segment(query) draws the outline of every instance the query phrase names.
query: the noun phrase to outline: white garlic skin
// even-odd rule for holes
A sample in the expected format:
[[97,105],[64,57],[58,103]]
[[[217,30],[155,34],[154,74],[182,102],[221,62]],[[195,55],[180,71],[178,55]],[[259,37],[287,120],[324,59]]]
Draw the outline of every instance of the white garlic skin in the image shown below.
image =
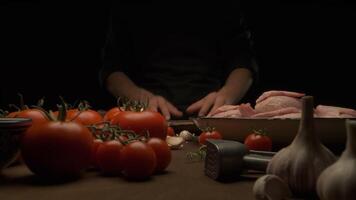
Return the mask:
[[194,138],[193,134],[186,130],[184,130],[180,132],[179,136],[183,138],[185,141],[189,141],[193,140],[193,136]]
[[335,155],[322,145],[323,153],[320,153],[320,150],[315,153],[316,149],[312,150],[306,147],[300,148],[296,145],[292,145],[285,148],[278,152],[272,159],[269,164],[267,168],[267,174],[272,174],[276,175],[284,180],[292,191],[294,195],[300,197],[311,196],[315,196],[316,181],[323,170],[335,162]]
[[342,154],[338,161],[323,171],[319,178],[317,182],[317,192],[321,200],[347,200],[356,199],[356,121],[346,120],[347,130],[347,143],[345,151]]
[[275,175],[265,175],[257,179],[253,187],[253,193],[256,200],[284,200],[288,199],[292,196],[291,193],[290,188],[289,190],[288,186],[282,179]]
[[302,98],[302,115],[300,120],[299,129],[297,134],[289,146],[281,150],[272,158],[267,167],[266,174],[273,174],[278,176],[286,182],[294,195],[298,197],[316,197],[316,183],[318,178],[322,171],[335,162],[336,158],[332,152],[330,151],[321,143],[316,134],[314,126],[313,107],[313,96],[306,96]]
[[323,172],[320,176],[317,182],[317,191],[318,195],[321,200],[347,200],[356,199],[356,160],[341,160],[341,157],[340,160],[325,170]]

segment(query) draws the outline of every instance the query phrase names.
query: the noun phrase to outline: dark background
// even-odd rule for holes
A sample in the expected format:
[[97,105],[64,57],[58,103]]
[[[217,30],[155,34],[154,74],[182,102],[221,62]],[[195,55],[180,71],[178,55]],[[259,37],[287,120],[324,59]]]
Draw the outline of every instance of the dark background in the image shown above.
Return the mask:
[[[7,109],[8,103],[18,103],[17,93],[21,92],[24,96],[27,104],[35,104],[38,99],[46,96],[46,108],[53,108],[58,101],[58,96],[62,95],[69,103],[79,99],[87,99],[96,109],[106,109],[114,105],[116,101],[99,85],[98,73],[101,63],[101,49],[104,45],[111,1],[97,1],[82,3],[59,1],[44,2],[38,1],[0,1],[0,30],[1,108]],[[342,1],[326,1],[303,3],[284,3],[277,1],[269,1],[263,4],[256,1],[245,1],[247,18],[254,37],[257,56],[260,67],[260,81],[249,97],[254,100],[262,91],[273,89],[304,92],[315,97],[316,103],[355,108],[356,95],[354,89],[356,76],[353,69],[356,63],[354,59],[356,39],[356,32],[354,27],[356,23],[356,8],[355,4]]]

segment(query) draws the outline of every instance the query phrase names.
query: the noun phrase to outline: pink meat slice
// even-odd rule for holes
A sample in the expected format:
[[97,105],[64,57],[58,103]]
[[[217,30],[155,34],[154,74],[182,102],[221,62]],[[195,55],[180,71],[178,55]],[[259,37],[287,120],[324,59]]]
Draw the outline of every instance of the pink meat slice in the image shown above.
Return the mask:
[[247,104],[242,103],[242,104],[235,106],[231,106],[226,105],[219,108],[209,116],[217,118],[221,117],[230,118],[234,117],[235,118],[249,117],[257,113],[255,111],[251,106],[250,103],[245,103]]
[[254,115],[252,115],[253,118],[268,117],[282,116],[283,115],[295,113],[299,113],[301,112],[300,109],[293,107],[285,107],[287,108],[283,108],[276,110],[266,112],[258,113]]
[[256,103],[258,103],[270,97],[275,96],[286,96],[295,98],[299,98],[305,96],[305,94],[303,93],[294,92],[288,91],[284,91],[270,90],[272,91],[267,91],[262,94],[261,96],[257,98]]
[[355,118],[356,116],[356,110],[348,108],[339,107],[322,105],[318,105],[315,110],[316,115],[319,117],[331,117],[350,118]]
[[235,110],[230,110],[223,112],[221,112],[211,116],[211,117],[216,118],[240,118],[242,117],[241,113],[239,109],[233,109]]
[[239,108],[241,113],[242,117],[250,117],[256,114],[257,112],[251,107],[250,103],[246,103],[248,104],[241,104]]
[[287,96],[271,96],[256,104],[255,109],[256,112],[259,113],[263,113],[278,110],[285,108],[292,107],[294,107],[298,109],[301,109],[302,104],[301,99],[293,97]]
[[218,108],[214,111],[208,115],[208,117],[216,115],[220,113],[226,112],[226,111],[238,109],[239,105],[224,105]]
[[301,112],[297,113],[290,113],[282,115],[280,115],[272,117],[272,118],[285,119],[300,119],[301,117]]

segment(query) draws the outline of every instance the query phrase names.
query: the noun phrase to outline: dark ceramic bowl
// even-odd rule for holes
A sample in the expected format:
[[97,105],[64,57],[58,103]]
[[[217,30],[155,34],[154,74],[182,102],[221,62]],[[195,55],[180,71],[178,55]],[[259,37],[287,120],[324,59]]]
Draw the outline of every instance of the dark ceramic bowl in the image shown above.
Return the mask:
[[20,150],[20,143],[21,137],[24,132],[27,128],[31,126],[32,122],[31,119],[19,118],[0,118],[0,171],[15,161],[19,154]]

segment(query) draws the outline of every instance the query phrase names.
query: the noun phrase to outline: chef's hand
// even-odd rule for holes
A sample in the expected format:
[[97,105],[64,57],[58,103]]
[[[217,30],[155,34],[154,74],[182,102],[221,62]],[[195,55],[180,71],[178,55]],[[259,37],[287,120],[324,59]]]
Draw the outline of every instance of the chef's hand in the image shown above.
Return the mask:
[[186,111],[189,114],[198,113],[198,116],[202,116],[209,115],[215,110],[220,107],[224,105],[230,105],[236,103],[241,100],[251,85],[253,80],[250,70],[243,68],[235,68],[229,75],[226,81],[224,86],[217,92],[212,92],[200,100],[194,103],[187,108]]
[[182,117],[183,115],[184,114],[180,111],[171,103],[163,97],[161,96],[155,95],[152,93],[142,88],[141,87],[140,96],[140,100],[143,101],[147,101],[148,99],[148,106],[147,110],[155,111],[158,112],[160,111],[164,117],[168,120],[170,119],[172,115],[178,117]]
[[222,89],[217,92],[212,92],[208,94],[208,95],[196,102],[190,105],[185,111],[189,114],[198,113],[198,116],[204,116],[209,114],[221,106],[228,104],[232,104],[233,102],[233,98],[231,98],[229,94],[223,89]]

